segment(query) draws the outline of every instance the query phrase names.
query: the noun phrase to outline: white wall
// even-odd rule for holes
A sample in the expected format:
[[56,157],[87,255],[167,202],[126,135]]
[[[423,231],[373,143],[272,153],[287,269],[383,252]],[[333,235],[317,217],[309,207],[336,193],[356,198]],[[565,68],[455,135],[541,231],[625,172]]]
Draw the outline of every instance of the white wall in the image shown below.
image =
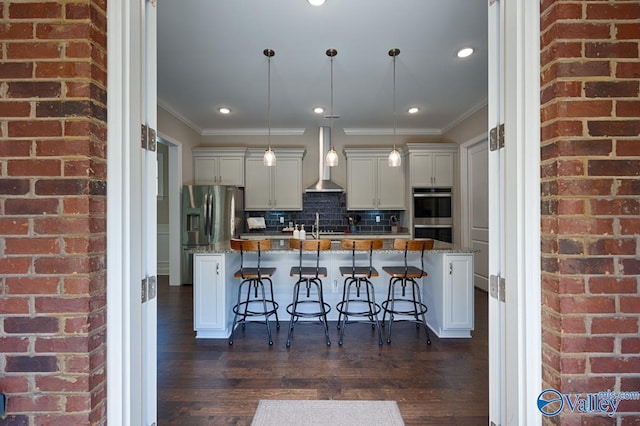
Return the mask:
[[193,183],[193,170],[192,163],[191,148],[201,143],[201,135],[196,131],[178,119],[159,105],[157,108],[158,132],[161,133],[182,144],[182,151],[183,155],[182,162],[182,178],[183,184]]

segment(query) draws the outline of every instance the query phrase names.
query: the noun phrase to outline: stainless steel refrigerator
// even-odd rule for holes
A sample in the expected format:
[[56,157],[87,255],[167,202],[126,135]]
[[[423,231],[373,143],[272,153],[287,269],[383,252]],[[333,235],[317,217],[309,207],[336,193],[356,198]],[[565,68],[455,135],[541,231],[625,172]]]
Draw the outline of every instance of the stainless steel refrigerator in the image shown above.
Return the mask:
[[234,186],[212,185],[184,185],[182,192],[182,217],[181,224],[182,230],[181,235],[182,243],[181,280],[182,284],[193,284],[193,255],[191,251],[198,247],[227,241],[232,238],[239,237],[240,233],[244,232],[244,194],[243,189]]

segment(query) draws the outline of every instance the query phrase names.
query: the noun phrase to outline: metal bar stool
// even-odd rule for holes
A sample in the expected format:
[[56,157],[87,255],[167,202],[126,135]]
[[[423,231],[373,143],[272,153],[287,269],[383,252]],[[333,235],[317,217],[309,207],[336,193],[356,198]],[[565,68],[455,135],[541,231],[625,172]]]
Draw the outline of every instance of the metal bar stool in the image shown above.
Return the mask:
[[[378,318],[378,314],[381,310],[381,306],[375,302],[375,293],[373,285],[370,278],[379,276],[378,272],[372,265],[372,254],[374,249],[381,249],[383,244],[382,240],[361,240],[343,239],[341,245],[343,249],[350,249],[352,252],[352,265],[339,268],[340,273],[344,280],[342,301],[337,304],[335,308],[339,311],[338,324],[340,331],[338,344],[342,345],[346,325],[349,317],[366,317],[376,330],[378,335],[378,341],[379,345],[383,345],[380,323]],[[368,250],[369,260],[369,266],[356,266],[356,251]],[[355,287],[356,296],[352,298],[352,287]],[[361,295],[363,283],[365,295]]]
[[[331,345],[328,328],[327,319],[327,313],[331,310],[330,305],[324,302],[323,293],[323,284],[320,277],[327,278],[327,267],[320,267],[319,261],[321,250],[327,250],[331,248],[331,240],[308,240],[290,239],[290,248],[299,250],[299,266],[290,268],[290,277],[299,277],[294,286],[293,295],[293,302],[287,306],[287,312],[291,315],[287,340],[286,347],[290,347],[295,325],[300,317],[309,318],[318,317],[323,326],[326,338],[327,347]],[[315,266],[303,266],[303,251],[315,251]],[[317,299],[310,299],[312,284],[316,286],[317,294]],[[300,294],[301,284],[304,284],[306,291],[306,299],[300,299]]]
[[[233,306],[234,318],[228,345],[232,345],[236,326],[241,323],[244,330],[247,322],[263,322],[261,321],[249,321],[248,318],[259,316],[264,317],[264,323],[267,329],[269,346],[273,344],[269,318],[272,314],[276,317],[276,329],[280,328],[277,312],[278,306],[273,297],[273,285],[271,279],[277,268],[261,266],[261,252],[271,250],[271,240],[247,240],[231,239],[231,248],[240,251],[241,261],[240,269],[233,276],[243,279],[238,289],[238,302]],[[257,252],[257,265],[252,267],[245,266],[244,252]],[[264,280],[269,283],[269,294],[268,299],[265,289]],[[243,286],[247,287],[245,300],[242,300]],[[252,298],[252,288],[254,293]],[[261,292],[259,296],[258,289]]]
[[[404,321],[415,322],[417,327],[423,324],[426,335],[426,343],[430,345],[431,341],[425,315],[428,309],[426,305],[422,302],[421,291],[418,280],[428,275],[424,270],[424,251],[433,249],[434,240],[418,240],[394,239],[394,249],[404,251],[404,266],[383,266],[383,271],[390,275],[387,299],[381,304],[384,311],[383,318],[383,325],[388,312],[389,318],[387,334],[387,343],[391,343],[391,329],[396,315],[400,315],[412,317],[414,319],[399,319],[395,321]],[[409,266],[407,262],[407,255],[409,251],[421,251],[421,267]],[[396,297],[396,284],[400,284],[401,290],[401,295]],[[407,297],[407,285],[411,283],[411,297]]]

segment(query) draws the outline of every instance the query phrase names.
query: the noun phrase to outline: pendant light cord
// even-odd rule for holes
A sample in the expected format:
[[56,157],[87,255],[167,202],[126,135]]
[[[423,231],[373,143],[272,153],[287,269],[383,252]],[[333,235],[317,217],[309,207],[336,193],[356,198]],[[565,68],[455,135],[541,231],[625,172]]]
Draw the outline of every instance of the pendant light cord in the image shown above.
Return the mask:
[[331,93],[330,104],[331,102],[330,109],[331,107],[330,124],[331,145],[330,149],[333,149],[333,141],[332,137],[333,127],[334,110],[333,108],[334,100],[333,71],[333,56],[331,56],[331,63],[330,61],[331,68],[330,89]]
[[393,127],[393,146],[394,152],[396,149],[396,94],[396,57],[394,54],[393,59]]
[[270,142],[271,140],[271,113],[270,115],[271,104],[271,56],[268,56],[268,103],[267,107],[268,113],[268,148],[270,152],[271,150]]

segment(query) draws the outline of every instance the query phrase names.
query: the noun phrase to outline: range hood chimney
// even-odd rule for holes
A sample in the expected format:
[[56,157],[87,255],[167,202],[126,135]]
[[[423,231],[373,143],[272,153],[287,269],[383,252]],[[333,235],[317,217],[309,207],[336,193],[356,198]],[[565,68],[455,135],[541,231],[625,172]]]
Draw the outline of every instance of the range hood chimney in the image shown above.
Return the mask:
[[306,192],[344,192],[343,188],[331,181],[330,177],[331,171],[330,173],[331,168],[325,164],[326,155],[331,145],[331,139],[330,141],[331,134],[330,127],[322,126],[319,130],[319,180],[314,184],[310,186],[306,189]]

